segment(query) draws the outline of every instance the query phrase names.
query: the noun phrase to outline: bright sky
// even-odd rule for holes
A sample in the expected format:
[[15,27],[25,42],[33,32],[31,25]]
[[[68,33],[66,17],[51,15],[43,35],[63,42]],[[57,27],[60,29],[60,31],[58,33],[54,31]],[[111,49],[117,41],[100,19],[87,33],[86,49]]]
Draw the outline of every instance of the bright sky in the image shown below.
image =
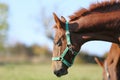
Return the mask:
[[[48,45],[51,50],[53,45],[52,41],[48,40],[44,34],[45,32],[44,26],[42,24],[42,20],[40,20],[41,16],[40,13],[44,8],[46,11],[48,16],[52,16],[52,13],[55,12],[57,13],[60,18],[61,15],[68,19],[68,17],[69,15],[75,13],[73,12],[83,7],[86,8],[88,8],[91,3],[96,3],[98,1],[102,1],[100,0],[76,0],[78,1],[72,0],[1,0],[1,2],[4,2],[8,4],[9,6],[9,20],[8,18],[9,26],[9,31],[8,33],[9,37],[9,41],[10,43],[21,42],[26,44],[29,45],[35,44],[35,43],[43,46],[46,45]],[[85,50],[93,54],[100,55],[100,56],[102,55],[109,50],[111,43],[105,42],[91,41],[93,42],[89,42],[85,43],[82,47],[82,50]],[[52,26],[50,26],[51,28],[52,30]]]

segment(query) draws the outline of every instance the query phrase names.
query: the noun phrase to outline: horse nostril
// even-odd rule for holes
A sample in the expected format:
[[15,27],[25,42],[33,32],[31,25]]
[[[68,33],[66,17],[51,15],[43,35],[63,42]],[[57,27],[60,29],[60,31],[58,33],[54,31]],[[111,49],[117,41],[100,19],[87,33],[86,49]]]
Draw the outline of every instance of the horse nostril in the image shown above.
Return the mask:
[[58,77],[62,76],[60,74],[60,72],[56,71],[55,72],[54,70],[54,74]]
[[55,70],[54,72],[55,76],[57,72]]

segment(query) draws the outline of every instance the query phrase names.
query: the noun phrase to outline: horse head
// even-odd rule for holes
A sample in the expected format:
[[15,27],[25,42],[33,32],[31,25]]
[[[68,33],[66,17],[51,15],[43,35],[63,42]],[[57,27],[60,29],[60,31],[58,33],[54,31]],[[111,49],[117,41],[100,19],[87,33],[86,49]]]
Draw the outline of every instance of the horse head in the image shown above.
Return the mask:
[[80,46],[76,45],[78,44],[78,38],[74,38],[77,36],[74,35],[75,33],[70,32],[69,28],[71,27],[69,26],[75,26],[71,23],[69,23],[65,20],[64,16],[63,18],[62,16],[60,20],[55,13],[53,13],[54,19],[56,23],[54,27],[55,27],[55,31],[56,31],[55,33],[54,42],[53,55],[52,60],[52,64],[53,70],[55,75],[59,77],[68,73],[68,71],[67,71],[70,66],[72,65],[76,55],[77,55],[77,54],[79,50]]
[[[79,50],[81,47],[85,42],[95,40],[99,40],[111,42],[115,43],[120,44],[120,23],[119,25],[120,19],[120,7],[115,7],[120,5],[120,2],[113,1],[115,2],[111,2],[107,1],[109,2],[98,3],[96,4],[92,4],[89,9],[82,9],[78,11],[73,15],[70,17],[70,21],[68,23],[63,16],[60,20],[55,13],[53,14],[55,22],[56,22],[55,27],[54,25],[55,29],[54,45],[52,61],[53,70],[56,76],[57,75],[59,77],[68,73],[68,68],[72,65],[75,58],[75,57],[79,51]],[[109,72],[109,68],[110,67],[106,68]],[[109,66],[108,64],[105,65]]]

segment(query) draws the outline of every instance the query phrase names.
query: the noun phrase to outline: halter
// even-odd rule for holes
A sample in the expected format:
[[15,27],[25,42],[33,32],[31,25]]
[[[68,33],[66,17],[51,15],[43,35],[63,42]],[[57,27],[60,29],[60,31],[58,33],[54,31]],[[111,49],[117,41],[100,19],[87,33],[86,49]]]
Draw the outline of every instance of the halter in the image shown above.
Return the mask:
[[[52,60],[55,61],[61,61],[68,67],[72,66],[73,63],[75,58],[78,53],[79,52],[73,51],[71,42],[70,38],[70,34],[68,24],[68,22],[66,22],[66,34],[65,32],[66,36],[67,43],[66,48],[63,52],[60,57],[53,57]],[[69,51],[73,52],[71,53],[75,55],[74,56],[71,63],[69,62],[64,58],[68,51]]]

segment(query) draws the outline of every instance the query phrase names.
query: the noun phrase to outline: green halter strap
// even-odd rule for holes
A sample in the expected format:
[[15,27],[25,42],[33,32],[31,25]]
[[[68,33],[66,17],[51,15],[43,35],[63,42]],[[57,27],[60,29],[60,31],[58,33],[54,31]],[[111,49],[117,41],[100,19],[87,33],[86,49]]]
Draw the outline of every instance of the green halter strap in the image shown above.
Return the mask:
[[[67,43],[66,48],[63,52],[60,57],[53,57],[52,60],[55,61],[61,61],[68,67],[72,66],[73,63],[75,58],[78,53],[78,52],[73,51],[71,47],[72,43],[71,45],[70,37],[70,34],[68,24],[68,22],[66,22],[66,37]],[[71,51],[74,55],[74,56],[71,63],[69,62],[64,58],[68,51]]]

